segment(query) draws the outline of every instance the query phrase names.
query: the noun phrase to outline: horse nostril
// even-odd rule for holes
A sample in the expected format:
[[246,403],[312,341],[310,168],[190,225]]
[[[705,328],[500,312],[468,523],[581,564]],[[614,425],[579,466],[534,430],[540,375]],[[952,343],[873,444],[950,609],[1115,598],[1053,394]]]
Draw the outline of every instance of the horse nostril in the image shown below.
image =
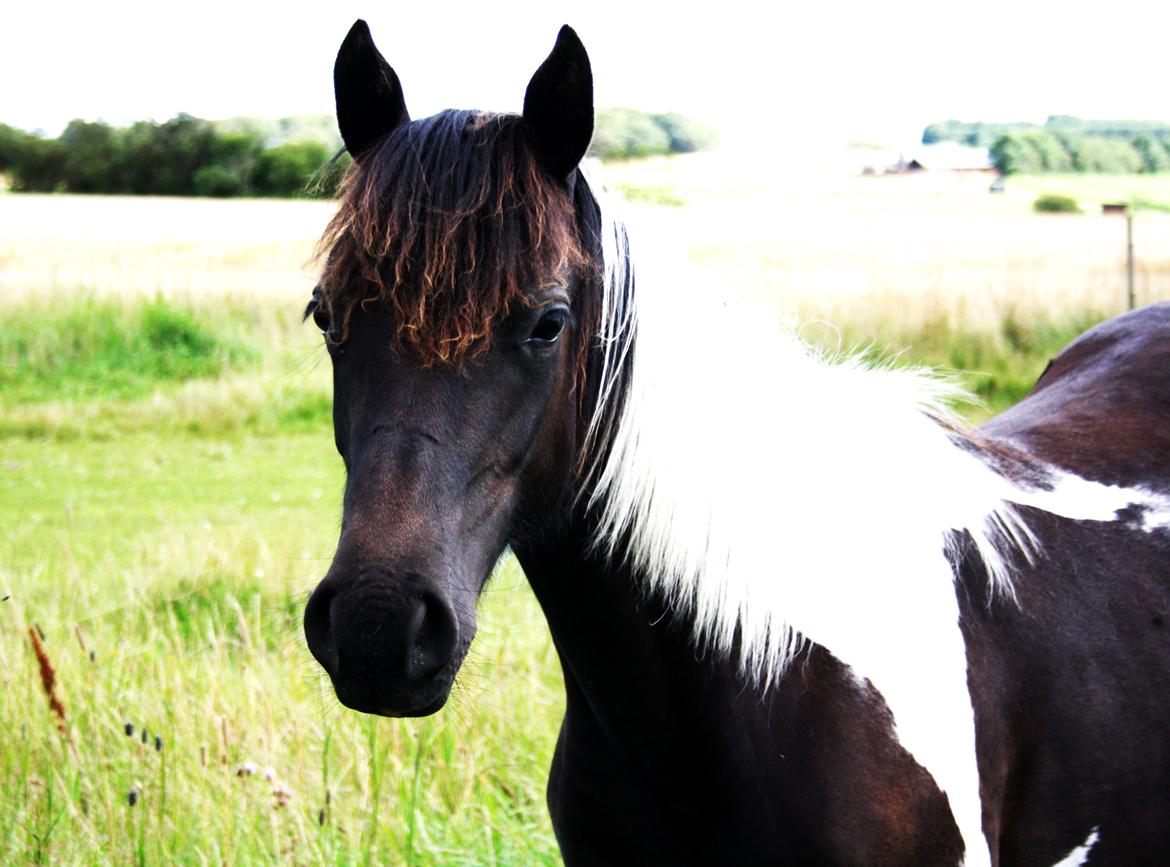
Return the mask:
[[306,606],[304,617],[304,629],[309,649],[318,662],[332,677],[338,669],[338,658],[332,624],[332,602],[336,595],[336,590],[322,582],[313,592]]
[[438,593],[423,591],[418,595],[420,606],[416,612],[412,624],[414,632],[410,642],[405,674],[412,680],[419,681],[431,678],[449,663],[455,652],[458,641],[458,624],[454,613],[449,605]]

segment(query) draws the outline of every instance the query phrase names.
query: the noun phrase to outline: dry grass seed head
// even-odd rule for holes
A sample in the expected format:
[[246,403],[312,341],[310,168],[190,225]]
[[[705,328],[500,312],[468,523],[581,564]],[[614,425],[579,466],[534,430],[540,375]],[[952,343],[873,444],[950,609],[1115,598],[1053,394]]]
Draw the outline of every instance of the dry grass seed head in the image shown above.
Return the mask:
[[43,690],[49,702],[50,710],[57,718],[57,724],[62,734],[66,734],[65,724],[66,714],[65,708],[56,691],[56,673],[42,643],[39,627],[29,627],[28,632],[35,656],[38,662],[40,677]]

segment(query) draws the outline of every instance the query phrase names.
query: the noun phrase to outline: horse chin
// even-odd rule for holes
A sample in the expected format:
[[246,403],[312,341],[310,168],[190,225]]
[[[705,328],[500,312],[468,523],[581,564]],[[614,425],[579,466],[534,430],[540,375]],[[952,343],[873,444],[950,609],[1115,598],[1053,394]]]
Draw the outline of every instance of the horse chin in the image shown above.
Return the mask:
[[429,716],[441,710],[448,700],[453,682],[453,676],[408,690],[396,689],[391,690],[372,688],[367,685],[357,685],[333,680],[335,694],[342,705],[359,712],[390,718],[408,718]]

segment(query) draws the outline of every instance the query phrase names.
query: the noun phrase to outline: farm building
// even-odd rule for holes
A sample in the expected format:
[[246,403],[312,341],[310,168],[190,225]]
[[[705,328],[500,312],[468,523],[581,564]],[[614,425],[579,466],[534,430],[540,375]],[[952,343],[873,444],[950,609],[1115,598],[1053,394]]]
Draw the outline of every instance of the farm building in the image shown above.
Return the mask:
[[942,172],[982,173],[992,175],[998,174],[987,149],[959,144],[954,142],[941,142],[936,144],[922,145],[910,155],[900,155],[899,160],[886,171],[898,173],[923,171]]
[[956,187],[985,189],[1000,177],[987,149],[950,142],[941,142],[936,144],[918,145],[910,149],[872,153],[861,167],[860,174],[872,177],[897,178],[912,184],[915,188],[948,189]]

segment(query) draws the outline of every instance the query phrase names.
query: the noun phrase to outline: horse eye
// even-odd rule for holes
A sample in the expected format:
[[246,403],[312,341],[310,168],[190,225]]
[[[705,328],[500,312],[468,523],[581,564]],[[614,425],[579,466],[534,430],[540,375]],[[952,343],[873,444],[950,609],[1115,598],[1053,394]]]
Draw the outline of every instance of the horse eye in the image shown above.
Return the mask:
[[564,309],[556,308],[544,313],[524,343],[537,347],[550,345],[556,342],[560,336],[568,319],[568,313]]
[[311,316],[318,329],[327,337],[331,326],[331,318],[320,285],[314,289],[311,298],[304,312],[304,316],[306,320]]
[[319,302],[314,308],[311,315],[315,324],[323,334],[328,334],[331,326],[331,321],[328,311]]

